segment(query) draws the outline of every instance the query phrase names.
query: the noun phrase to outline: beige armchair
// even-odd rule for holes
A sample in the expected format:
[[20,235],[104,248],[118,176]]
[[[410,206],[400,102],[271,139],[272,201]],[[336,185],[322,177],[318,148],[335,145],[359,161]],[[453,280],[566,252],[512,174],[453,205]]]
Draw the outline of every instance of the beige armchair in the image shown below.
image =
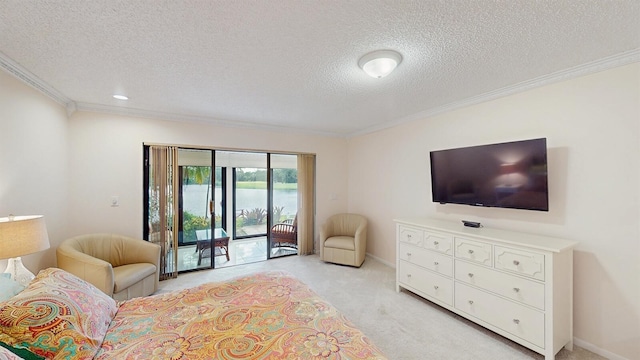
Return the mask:
[[367,230],[367,219],[361,215],[344,213],[331,216],[320,229],[320,244],[321,258],[323,261],[353,266],[360,267],[364,261],[366,252]]
[[143,240],[114,234],[90,234],[75,237],[63,241],[56,251],[58,267],[85,280],[116,300],[123,300],[152,294],[157,290],[159,278],[160,246]]

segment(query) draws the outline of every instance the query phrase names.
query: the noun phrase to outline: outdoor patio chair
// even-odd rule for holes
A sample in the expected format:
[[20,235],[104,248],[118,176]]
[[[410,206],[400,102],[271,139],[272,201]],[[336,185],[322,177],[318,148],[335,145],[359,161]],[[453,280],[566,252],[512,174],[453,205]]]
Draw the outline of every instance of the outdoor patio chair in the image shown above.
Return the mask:
[[276,224],[271,227],[271,248],[280,247],[284,247],[297,248],[297,215],[293,220],[289,219],[281,223]]

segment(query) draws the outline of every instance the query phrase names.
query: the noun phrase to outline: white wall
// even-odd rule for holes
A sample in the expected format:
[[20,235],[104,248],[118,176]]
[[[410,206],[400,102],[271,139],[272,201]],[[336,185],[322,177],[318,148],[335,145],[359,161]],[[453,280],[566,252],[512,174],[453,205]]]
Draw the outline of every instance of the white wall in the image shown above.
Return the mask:
[[[44,215],[51,244],[51,249],[23,257],[24,265],[34,273],[43,268],[55,265],[55,249],[60,240],[66,236],[67,222],[67,146],[67,118],[65,109],[61,106],[7,73],[0,70],[0,217],[11,215]],[[0,271],[6,267],[6,260],[1,260]]]
[[[142,172],[143,142],[211,147],[315,153],[317,170],[317,225],[321,224],[331,213],[347,211],[347,162],[344,156],[347,150],[347,139],[295,134],[284,132],[274,132],[245,128],[232,128],[193,123],[184,123],[84,112],[80,112],[73,115],[69,121],[69,148],[70,168],[69,175],[70,189],[69,206],[71,235],[101,231],[117,232],[134,236],[142,236],[142,193],[143,187]],[[111,207],[111,196],[119,196],[120,207]],[[330,200],[330,194],[337,194],[337,200]]]
[[[351,139],[349,145],[349,211],[365,214],[371,220],[369,252],[391,264],[395,263],[395,228],[391,219],[408,216],[438,217],[458,222],[462,219],[481,221],[484,226],[517,230],[577,240],[579,244],[574,253],[574,336],[586,347],[593,346],[604,355],[638,360],[640,354],[640,105],[640,63],[622,67],[539,88]],[[548,147],[550,202],[550,212],[480,208],[457,205],[440,205],[431,202],[429,151],[441,149],[532,138],[546,137]]]

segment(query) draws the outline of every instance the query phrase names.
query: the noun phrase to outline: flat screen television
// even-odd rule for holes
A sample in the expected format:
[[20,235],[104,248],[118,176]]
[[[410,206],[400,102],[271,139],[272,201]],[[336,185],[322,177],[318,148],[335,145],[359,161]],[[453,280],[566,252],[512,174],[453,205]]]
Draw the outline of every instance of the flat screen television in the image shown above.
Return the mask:
[[548,211],[547,149],[545,138],[534,139],[494,144],[442,150],[430,152],[432,194],[433,202],[444,204],[462,204],[476,206]]

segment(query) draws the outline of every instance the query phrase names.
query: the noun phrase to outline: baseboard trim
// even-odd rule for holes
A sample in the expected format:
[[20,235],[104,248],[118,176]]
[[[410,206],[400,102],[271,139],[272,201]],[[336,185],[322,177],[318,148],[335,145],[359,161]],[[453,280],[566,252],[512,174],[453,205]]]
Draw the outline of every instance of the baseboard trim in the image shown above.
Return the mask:
[[380,258],[369,253],[366,253],[366,256],[374,259],[390,267],[395,269],[395,263],[390,263]]
[[610,360],[629,360],[629,359],[613,353],[604,349],[598,347],[590,343],[580,339],[574,337],[574,345],[580,347],[596,354],[604,357]]

